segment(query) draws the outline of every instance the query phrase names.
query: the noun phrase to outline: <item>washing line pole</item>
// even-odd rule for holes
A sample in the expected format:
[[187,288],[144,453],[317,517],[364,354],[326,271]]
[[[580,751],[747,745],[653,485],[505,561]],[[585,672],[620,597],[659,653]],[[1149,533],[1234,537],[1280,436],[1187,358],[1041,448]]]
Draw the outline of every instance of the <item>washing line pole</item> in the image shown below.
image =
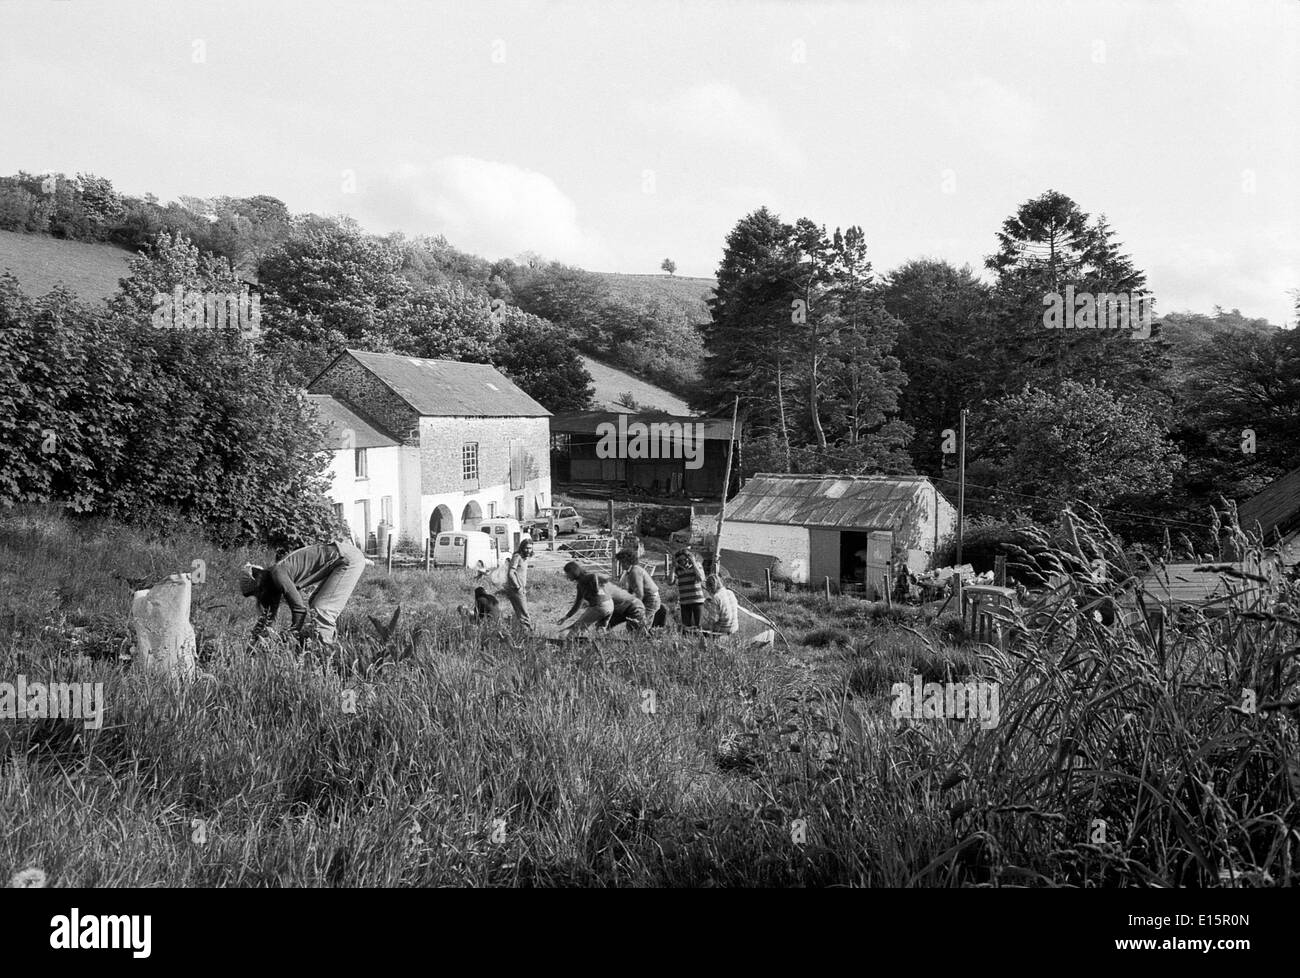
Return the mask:
[[959,495],[958,504],[955,566],[962,565],[963,549],[965,480],[966,421],[968,411],[964,407],[960,410],[959,439]]

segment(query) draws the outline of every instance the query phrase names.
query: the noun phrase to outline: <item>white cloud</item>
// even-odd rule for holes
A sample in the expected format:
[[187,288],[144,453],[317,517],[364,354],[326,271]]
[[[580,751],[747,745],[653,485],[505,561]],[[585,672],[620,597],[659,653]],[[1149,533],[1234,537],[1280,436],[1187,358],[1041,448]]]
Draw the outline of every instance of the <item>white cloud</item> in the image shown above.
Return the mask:
[[402,163],[383,176],[370,180],[362,203],[382,224],[414,233],[443,234],[457,248],[489,257],[513,257],[528,249],[549,258],[580,264],[602,264],[604,250],[598,237],[582,225],[575,202],[547,175],[511,164],[465,156],[448,156],[427,164]]
[[633,105],[633,115],[641,124],[654,129],[670,129],[693,140],[759,151],[769,156],[777,163],[790,169],[801,169],[806,161],[798,140],[787,131],[779,116],[763,102],[744,96],[732,83],[713,81],[693,86],[659,102],[639,102]]
[[986,76],[977,75],[972,79],[958,83],[937,94],[933,100],[942,131],[951,145],[958,146],[973,144],[999,159],[1014,161],[1020,166],[1037,157],[1039,148],[1035,132],[1038,112],[1033,100]]

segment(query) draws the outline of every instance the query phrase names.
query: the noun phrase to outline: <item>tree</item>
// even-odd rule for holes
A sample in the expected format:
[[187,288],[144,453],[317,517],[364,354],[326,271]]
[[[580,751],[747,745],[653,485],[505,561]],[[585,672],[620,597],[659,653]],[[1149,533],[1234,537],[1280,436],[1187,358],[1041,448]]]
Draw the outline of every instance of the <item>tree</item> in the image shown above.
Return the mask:
[[999,366],[1003,392],[1016,391],[1028,383],[1040,383],[1048,373],[1055,380],[1103,381],[1118,392],[1143,398],[1148,410],[1164,413],[1168,405],[1165,346],[1157,337],[1136,341],[1129,330],[1103,329],[1046,329],[1043,319],[1046,301],[1051,294],[1063,295],[1068,287],[1093,296],[1144,291],[1145,275],[1122,253],[1104,216],[1092,221],[1069,196],[1050,190],[1020,206],[998,232],[999,250],[987,259],[986,266],[998,274],[992,325],[1001,354]]
[[945,262],[934,260],[909,261],[889,274],[881,292],[885,309],[900,321],[899,339],[893,350],[909,383],[900,398],[900,418],[916,430],[911,455],[918,469],[933,477],[940,477],[949,458],[942,452],[944,430],[956,427],[960,409],[994,396],[1002,381],[1001,356],[990,321],[992,306],[990,291],[967,266],[959,270]]
[[1161,426],[1132,399],[1117,396],[1103,385],[1070,380],[1052,389],[1029,387],[991,403],[970,430],[972,483],[993,482],[997,488],[983,498],[984,506],[1016,505],[1019,498],[1036,497],[1039,510],[1050,514],[1077,501],[1103,507],[1132,498],[1167,492],[1183,459]]
[[796,257],[790,245],[792,229],[764,206],[740,219],[727,238],[714,296],[709,302],[712,320],[703,327],[705,357],[701,372],[703,378],[694,405],[710,413],[720,413],[737,395],[752,427],[759,435],[772,434],[782,448],[784,472],[792,469],[789,402],[791,378],[787,363],[797,322],[799,311],[793,304],[797,289],[794,264]]
[[660,266],[663,271],[670,275],[674,275],[677,269],[676,263],[669,258],[665,258]]
[[496,347],[493,363],[527,393],[552,412],[589,410],[594,391],[591,377],[579,357],[575,355],[572,343],[565,333],[549,322],[509,306],[501,315],[501,340]]

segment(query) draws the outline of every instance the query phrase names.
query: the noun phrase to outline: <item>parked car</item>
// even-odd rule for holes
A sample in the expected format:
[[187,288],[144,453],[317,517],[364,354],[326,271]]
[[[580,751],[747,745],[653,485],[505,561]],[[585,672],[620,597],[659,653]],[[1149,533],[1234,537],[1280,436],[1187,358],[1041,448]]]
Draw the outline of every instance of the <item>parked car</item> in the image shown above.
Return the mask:
[[531,534],[513,517],[488,518],[482,521],[479,528],[482,533],[487,534],[496,542],[499,552],[507,556],[515,551],[523,537]]
[[436,538],[432,560],[435,567],[443,567],[450,566],[475,568],[481,564],[483,569],[488,570],[496,568],[503,559],[496,541],[490,533],[462,532],[441,532]]
[[583,519],[571,505],[539,509],[536,517],[528,523],[527,527],[533,539],[547,539],[550,531],[550,516],[554,514],[557,534],[578,532],[582,529]]

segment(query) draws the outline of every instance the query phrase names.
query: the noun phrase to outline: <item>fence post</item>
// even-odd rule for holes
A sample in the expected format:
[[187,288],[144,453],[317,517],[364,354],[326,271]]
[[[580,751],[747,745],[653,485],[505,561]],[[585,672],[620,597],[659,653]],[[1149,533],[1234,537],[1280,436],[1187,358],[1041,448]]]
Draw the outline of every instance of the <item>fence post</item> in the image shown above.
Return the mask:
[[765,567],[765,578],[766,598],[768,602],[771,602],[773,598],[772,591],[772,582],[771,567]]
[[824,580],[825,593],[828,606],[831,602],[831,588],[829,576],[825,576]]
[[555,552],[557,548],[556,531],[556,524],[553,506],[549,515],[549,548],[551,552]]
[[393,535],[391,531],[386,541],[387,546],[386,561],[386,572],[391,576],[392,570],[392,561]]
[[671,556],[665,552],[664,559],[664,578],[666,583],[671,583],[672,579],[672,563]]
[[431,559],[433,547],[433,537],[426,537],[424,551],[424,569],[426,573],[430,570]]
[[887,607],[892,609],[893,605],[892,600],[891,576],[887,574],[882,576],[884,594]]
[[959,572],[952,575],[953,591],[953,597],[955,601],[955,607],[964,629],[965,625],[966,612],[962,590],[962,584]]
[[611,536],[613,536],[615,532],[615,513],[614,502],[612,497],[607,500],[608,508],[608,522]]
[[1000,555],[995,557],[995,584],[999,587],[1006,587],[1006,560],[1005,556]]

